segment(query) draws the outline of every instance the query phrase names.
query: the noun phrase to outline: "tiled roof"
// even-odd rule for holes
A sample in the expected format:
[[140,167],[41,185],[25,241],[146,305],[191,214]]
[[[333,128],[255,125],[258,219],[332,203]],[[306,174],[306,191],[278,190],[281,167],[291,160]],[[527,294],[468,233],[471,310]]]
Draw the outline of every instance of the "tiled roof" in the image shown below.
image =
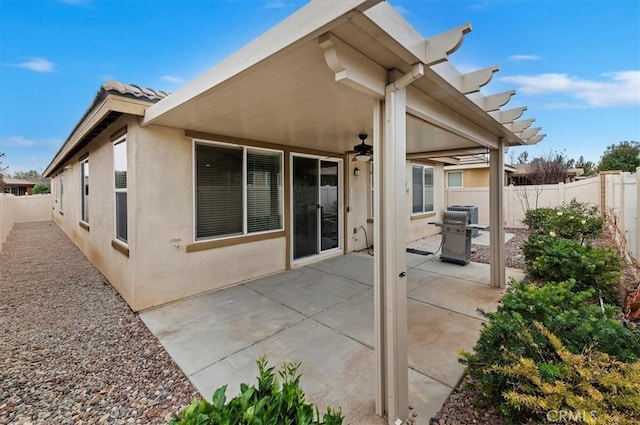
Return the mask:
[[12,178],[8,177],[4,177],[3,179],[5,183],[5,185],[10,186],[8,185],[15,186],[34,186],[36,183],[21,179]]
[[148,88],[141,87],[137,85],[130,84],[126,84],[113,80],[111,80],[104,83],[101,89],[108,93],[124,95],[124,96],[146,100],[150,101],[155,103],[168,95],[168,93]]

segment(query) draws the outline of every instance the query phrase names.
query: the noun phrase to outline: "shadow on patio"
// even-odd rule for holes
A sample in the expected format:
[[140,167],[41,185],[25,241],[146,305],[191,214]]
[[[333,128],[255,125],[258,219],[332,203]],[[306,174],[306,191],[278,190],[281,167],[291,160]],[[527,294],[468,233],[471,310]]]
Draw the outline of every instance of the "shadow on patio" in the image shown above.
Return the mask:
[[[216,388],[228,383],[228,395],[237,393],[241,382],[253,383],[257,374],[255,360],[264,353],[271,364],[278,367],[286,361],[301,361],[302,386],[311,402],[317,403],[322,410],[327,405],[342,408],[347,424],[384,424],[373,412],[376,389],[374,343],[373,258],[364,252],[331,258],[305,267],[287,271],[143,312],[139,315],[204,397],[209,399]],[[408,322],[410,402],[418,424],[426,424],[437,411],[462,376],[463,368],[457,361],[459,349],[472,349],[483,321],[476,309],[494,310],[504,291],[489,287],[489,264],[471,263],[465,266],[441,262],[435,255],[426,256],[408,253]],[[436,251],[440,236],[420,241],[411,247]],[[518,270],[507,270],[507,276],[521,276]]]

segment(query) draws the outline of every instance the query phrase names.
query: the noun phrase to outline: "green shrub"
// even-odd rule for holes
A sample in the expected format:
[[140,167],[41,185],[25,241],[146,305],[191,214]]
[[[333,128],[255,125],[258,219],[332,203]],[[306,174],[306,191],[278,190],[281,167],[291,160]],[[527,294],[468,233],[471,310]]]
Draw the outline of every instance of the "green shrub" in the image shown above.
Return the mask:
[[544,282],[561,282],[572,278],[576,280],[576,290],[585,290],[591,288],[601,291],[602,295],[606,302],[614,304],[618,303],[617,283],[622,269],[622,262],[613,249],[609,248],[594,247],[582,244],[578,241],[545,235],[530,235],[523,245],[523,252],[525,257],[526,271],[529,275]]
[[226,402],[226,385],[216,390],[210,403],[205,400],[195,400],[178,414],[176,418],[170,421],[170,425],[317,425],[342,425],[343,417],[340,411],[334,411],[329,406],[321,419],[317,408],[305,400],[304,392],[300,388],[300,376],[297,371],[301,363],[285,363],[279,373],[282,380],[282,386],[275,376],[273,367],[269,367],[266,359],[262,357],[257,360],[259,372],[258,381],[258,387],[241,384],[240,394]]
[[461,361],[467,365],[466,370],[477,382],[488,402],[498,406],[506,417],[514,419],[520,418],[518,410],[505,402],[503,394],[522,384],[494,368],[513,365],[519,357],[532,359],[547,379],[553,379],[560,371],[543,365],[551,360],[556,361],[560,360],[550,343],[540,331],[531,328],[531,323],[540,322],[558,337],[570,352],[579,353],[586,347],[592,347],[624,362],[636,362],[640,353],[640,334],[631,331],[620,324],[615,318],[621,311],[616,306],[604,305],[604,313],[599,306],[586,302],[593,296],[594,290],[574,292],[575,281],[571,280],[566,282],[552,283],[539,287],[521,282],[514,282],[514,288],[505,294],[496,312],[482,314],[490,320],[484,325],[473,353],[461,352]]
[[581,242],[596,237],[602,233],[603,225],[603,220],[597,207],[589,207],[574,200],[569,203],[557,208],[543,208],[527,211],[523,223],[527,225],[531,231],[538,234],[547,235],[552,234],[558,237],[569,239],[573,239]]
[[548,227],[547,220],[557,211],[553,208],[539,208],[535,209],[529,210],[525,212],[525,218],[521,221],[533,232],[543,234],[548,232]]
[[542,361],[526,357],[519,357],[515,363],[504,366],[498,365],[493,367],[494,371],[519,384],[504,393],[505,404],[523,416],[543,422],[558,422],[561,414],[573,421],[582,423],[615,424],[629,425],[640,423],[640,362],[628,364],[612,359],[606,354],[588,349],[581,353],[573,353],[565,347],[560,339],[537,321],[534,325],[537,332],[541,333],[553,348],[553,356],[548,356]]

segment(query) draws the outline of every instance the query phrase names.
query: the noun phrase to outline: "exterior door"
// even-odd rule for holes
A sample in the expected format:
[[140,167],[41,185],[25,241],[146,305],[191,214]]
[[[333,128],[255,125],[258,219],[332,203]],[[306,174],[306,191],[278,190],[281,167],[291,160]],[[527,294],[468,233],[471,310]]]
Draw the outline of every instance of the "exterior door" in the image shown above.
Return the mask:
[[339,160],[320,159],[315,157],[299,156],[294,155],[292,159],[292,202],[293,256],[294,260],[317,255],[323,252],[340,248],[341,208],[342,207],[339,182],[340,178],[340,164]]

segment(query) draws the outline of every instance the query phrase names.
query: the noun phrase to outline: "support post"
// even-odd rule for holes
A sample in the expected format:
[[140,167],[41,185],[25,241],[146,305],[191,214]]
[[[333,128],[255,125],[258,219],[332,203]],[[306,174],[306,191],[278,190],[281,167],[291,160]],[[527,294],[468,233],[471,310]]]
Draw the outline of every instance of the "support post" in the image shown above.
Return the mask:
[[408,370],[407,323],[406,230],[406,90],[405,86],[389,85],[385,95],[383,120],[381,117],[382,105],[374,107],[374,131],[384,135],[383,138],[374,136],[374,149],[375,155],[374,182],[376,189],[374,196],[374,213],[375,219],[374,242],[375,248],[374,261],[375,265],[374,284],[376,339],[376,353],[378,380],[379,386],[376,399],[376,410],[379,415],[386,415],[389,424],[394,425],[399,418],[403,423],[408,419]]
[[505,259],[505,249],[504,212],[503,208],[504,204],[504,142],[500,137],[497,149],[490,149],[490,255],[490,276],[492,286],[498,288],[504,288],[506,284]]

